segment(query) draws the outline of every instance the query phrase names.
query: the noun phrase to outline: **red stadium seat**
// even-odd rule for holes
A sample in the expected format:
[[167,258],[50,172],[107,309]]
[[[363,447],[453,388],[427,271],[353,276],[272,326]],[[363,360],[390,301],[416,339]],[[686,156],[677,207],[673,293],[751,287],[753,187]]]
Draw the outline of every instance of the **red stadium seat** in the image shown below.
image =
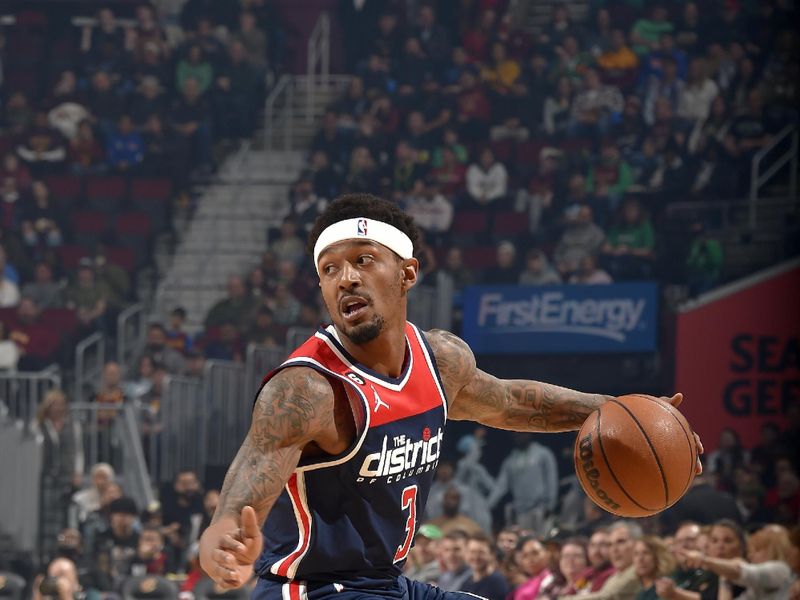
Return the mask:
[[135,269],[136,263],[136,253],[130,248],[122,246],[110,246],[105,249],[108,262],[118,266],[130,273]]
[[58,248],[58,253],[61,264],[62,267],[67,270],[72,270],[76,268],[80,260],[85,257],[92,255],[86,247],[79,245],[69,245],[65,244]]
[[474,246],[463,249],[463,262],[471,268],[478,269],[484,269],[490,267],[495,264],[496,250],[494,246]]
[[528,140],[529,141],[522,142],[517,146],[516,157],[516,163],[524,167],[529,168],[539,163],[539,156],[544,144],[540,142]]
[[118,235],[134,235],[144,237],[149,236],[152,231],[152,222],[150,218],[147,214],[140,212],[131,212],[122,214],[117,217],[115,229]]
[[513,162],[515,147],[515,142],[512,140],[499,140],[491,143],[491,148],[497,160],[506,164]]
[[148,178],[146,179],[134,179],[131,183],[130,197],[135,208],[148,214],[152,220],[153,226],[158,232],[166,228],[172,194],[172,182],[166,178]]
[[452,227],[452,233],[457,234],[477,234],[484,233],[487,229],[488,220],[486,213],[479,211],[466,211],[464,212],[457,212]]
[[46,178],[45,182],[55,203],[65,208],[72,208],[81,196],[82,186],[82,182],[78,177],[67,175],[51,175]]
[[492,233],[495,238],[514,237],[527,232],[528,228],[528,219],[526,214],[514,211],[510,211],[497,214],[494,219],[492,227]]
[[120,207],[126,198],[127,194],[127,185],[125,179],[119,176],[92,176],[87,179],[86,186],[86,196],[90,207],[96,210],[100,210],[106,212],[116,212]]
[[78,331],[79,323],[74,309],[48,309],[42,312],[40,316],[40,320],[42,324],[59,332],[62,337],[69,337],[73,335]]
[[109,228],[109,217],[103,213],[86,211],[87,212],[79,212],[72,215],[73,232],[79,237],[85,235],[96,236],[104,234]]

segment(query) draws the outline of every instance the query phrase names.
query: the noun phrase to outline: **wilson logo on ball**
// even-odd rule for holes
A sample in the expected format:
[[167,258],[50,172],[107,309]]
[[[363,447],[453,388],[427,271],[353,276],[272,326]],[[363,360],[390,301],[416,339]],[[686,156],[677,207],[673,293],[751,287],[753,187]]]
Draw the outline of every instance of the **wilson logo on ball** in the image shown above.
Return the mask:
[[612,509],[619,509],[620,505],[608,495],[608,493],[600,487],[599,478],[600,474],[593,461],[594,456],[591,433],[581,438],[579,445],[579,456],[581,460],[581,466],[587,482],[595,492],[596,496],[600,499]]

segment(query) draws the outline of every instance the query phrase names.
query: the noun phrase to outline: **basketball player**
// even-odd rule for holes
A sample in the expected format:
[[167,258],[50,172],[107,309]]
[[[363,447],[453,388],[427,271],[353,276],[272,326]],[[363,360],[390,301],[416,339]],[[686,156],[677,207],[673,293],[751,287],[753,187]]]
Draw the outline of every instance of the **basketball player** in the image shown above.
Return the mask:
[[[610,398],[604,395],[583,393],[537,381],[500,380],[477,369],[474,354],[461,339],[445,331],[422,332],[406,320],[408,293],[418,280],[419,263],[413,256],[418,232],[411,218],[390,203],[367,194],[345,195],[331,204],[315,223],[309,241],[321,291],[333,324],[320,330],[294,351],[279,368],[267,375],[255,403],[251,427],[226,476],[216,513],[200,542],[200,565],[218,585],[227,590],[245,585],[255,569],[258,580],[252,596],[258,600],[291,600],[330,598],[345,600],[375,597],[456,600],[468,595],[441,590],[403,577],[401,568],[410,551],[440,455],[446,419],[473,420],[489,426],[518,431],[545,432],[577,430],[592,411]],[[667,400],[677,406],[681,394]]]

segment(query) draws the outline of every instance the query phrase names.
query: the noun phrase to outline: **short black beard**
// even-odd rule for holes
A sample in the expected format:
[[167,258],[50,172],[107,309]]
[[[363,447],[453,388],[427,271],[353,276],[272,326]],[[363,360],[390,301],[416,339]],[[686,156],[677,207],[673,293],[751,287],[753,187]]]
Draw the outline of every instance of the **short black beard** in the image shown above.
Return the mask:
[[345,331],[344,333],[353,344],[361,345],[365,344],[377,338],[383,329],[385,324],[383,317],[377,314],[372,322],[359,326],[355,327],[349,331]]

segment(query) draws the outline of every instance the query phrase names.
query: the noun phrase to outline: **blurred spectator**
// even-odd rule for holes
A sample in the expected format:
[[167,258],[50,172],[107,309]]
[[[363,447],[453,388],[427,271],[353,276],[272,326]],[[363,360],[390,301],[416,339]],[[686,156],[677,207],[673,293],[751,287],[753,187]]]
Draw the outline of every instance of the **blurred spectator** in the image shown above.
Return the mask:
[[406,577],[425,583],[435,584],[441,574],[441,567],[437,556],[440,542],[443,536],[442,531],[436,526],[430,523],[425,523],[419,527],[414,543],[403,571]]
[[519,542],[517,548],[517,559],[521,568],[527,579],[525,583],[515,589],[511,598],[515,600],[533,600],[542,597],[542,591],[554,580],[554,575],[549,568],[551,560],[550,551],[535,537],[523,537]]
[[609,129],[612,121],[620,115],[623,109],[624,103],[621,92],[617,87],[603,84],[596,70],[588,69],[583,76],[583,90],[577,94],[573,103],[571,113],[570,134],[577,137],[592,137],[605,135]]
[[521,272],[518,279],[518,283],[522,285],[552,285],[561,283],[561,279],[556,270],[550,264],[546,255],[543,251],[534,248],[529,250],[526,255],[525,267]]
[[462,586],[461,591],[483,597],[489,600],[504,600],[510,591],[508,583],[501,573],[496,570],[492,547],[492,540],[484,534],[475,534],[468,539],[466,550],[466,561],[470,569],[471,573]]
[[409,97],[419,88],[428,77],[433,77],[436,69],[433,59],[425,52],[419,39],[413,36],[406,38],[403,47],[403,52],[393,71],[398,84],[397,91],[398,95]]
[[123,579],[131,574],[131,568],[135,558],[139,541],[139,533],[136,528],[136,523],[139,512],[133,499],[126,497],[122,497],[112,501],[109,505],[109,529],[100,534],[97,538],[95,548],[95,570],[99,586],[102,590],[110,590],[117,589]]
[[475,24],[465,31],[463,38],[465,57],[473,62],[480,63],[485,62],[489,55],[489,47],[491,39],[494,37],[498,25],[497,20],[497,14],[495,10],[488,8],[483,10],[475,21]]
[[95,589],[84,589],[79,580],[78,573],[75,563],[68,558],[60,557],[52,560],[47,567],[46,575],[40,575],[34,580],[31,591],[31,600],[43,600],[47,598],[56,598],[60,600],[75,600],[75,598],[85,598],[85,600],[100,600],[103,596]]
[[291,291],[285,283],[280,283],[276,285],[273,296],[266,299],[266,304],[272,312],[276,324],[287,327],[294,325],[298,319],[301,309],[301,304],[293,295]]
[[45,106],[49,107],[48,118],[50,125],[60,132],[62,136],[68,140],[73,139],[77,132],[77,127],[80,122],[92,117],[85,107],[86,99],[78,90],[78,81],[74,71],[69,69],[62,72],[53,89],[52,95],[46,102]]
[[597,265],[597,259],[595,255],[586,255],[580,260],[577,271],[569,278],[569,283],[576,284],[609,284],[613,282],[611,276],[604,270]]
[[184,373],[187,377],[198,379],[202,379],[205,371],[205,358],[201,351],[197,348],[193,347],[186,353],[186,365]]
[[10,273],[7,269],[7,259],[5,249],[0,245],[0,308],[14,307],[18,305],[20,301],[20,291],[18,285],[9,277]]
[[53,280],[53,275],[52,268],[47,262],[41,261],[36,264],[34,275],[34,280],[27,283],[23,286],[22,295],[32,299],[41,309],[62,308],[64,303],[63,292],[63,286],[57,282]]
[[723,144],[732,124],[730,112],[723,96],[718,95],[712,101],[708,117],[704,120],[697,120],[688,139],[687,147],[691,154],[700,154],[711,146],[717,146]]
[[410,191],[415,181],[424,177],[424,168],[418,161],[418,151],[406,140],[400,140],[395,147],[395,156],[394,167],[392,173],[392,187],[396,195]]
[[209,359],[242,362],[244,357],[243,347],[239,332],[235,323],[231,321],[221,323],[218,334],[209,340],[205,347],[205,357]]
[[82,259],[78,267],[75,280],[66,292],[66,307],[75,310],[81,326],[102,329],[105,324],[104,319],[108,306],[108,290],[105,285],[97,281],[96,274],[90,259]]
[[178,306],[171,311],[169,316],[168,327],[166,332],[167,338],[167,345],[171,348],[184,355],[191,345],[191,337],[184,329],[187,313],[183,307]]
[[338,123],[338,113],[331,109],[327,109],[323,117],[322,126],[312,139],[311,148],[312,152],[321,150],[329,157],[333,166],[343,166],[346,162],[346,156],[347,144],[343,133],[339,130]]
[[430,520],[430,523],[438,527],[445,535],[454,531],[462,531],[469,535],[474,534],[482,530],[481,526],[475,521],[464,513],[462,509],[462,494],[460,489],[456,485],[452,484],[446,488],[442,497],[442,514]]
[[142,130],[142,138],[144,146],[144,160],[141,167],[142,174],[153,176],[171,176],[179,187],[184,184],[189,168],[191,149],[182,143],[171,127],[166,125],[161,116],[152,113],[147,119]]
[[674,530],[676,525],[684,521],[693,521],[703,525],[710,524],[719,519],[728,519],[736,523],[741,522],[741,516],[736,505],[735,499],[728,493],[716,489],[711,478],[704,473],[695,477],[691,487],[677,503],[659,516],[664,527],[669,530]]
[[617,279],[647,279],[651,275],[655,246],[655,237],[652,223],[637,200],[631,198],[624,202],[616,221],[609,229],[603,249],[605,256],[604,262],[612,276]]
[[272,312],[267,306],[261,306],[256,312],[255,322],[252,326],[247,328],[247,337],[246,342],[264,346],[275,347],[280,347],[285,337],[286,329],[275,323],[274,317]]
[[62,233],[60,227],[63,219],[58,210],[52,204],[49,190],[44,182],[37,180],[32,183],[31,189],[32,201],[27,207],[23,214],[22,227],[23,241],[33,255],[40,254],[43,247],[55,247],[62,244]]
[[145,75],[141,80],[136,89],[132,94],[128,111],[135,125],[139,127],[143,126],[151,115],[156,115],[163,117],[166,111],[166,101],[163,94],[164,90],[158,78],[152,75]]
[[261,86],[263,82],[257,66],[250,62],[241,43],[233,41],[229,48],[227,60],[222,68],[217,71],[212,100],[215,112],[215,135],[222,140],[247,139],[255,128],[255,120]]
[[464,531],[454,530],[445,535],[440,542],[439,554],[442,569],[436,586],[445,591],[459,591],[471,573],[465,559],[466,544],[469,537]]
[[579,586],[587,582],[581,577],[589,565],[586,540],[582,538],[568,538],[563,542],[558,558],[558,567],[551,582],[543,588],[543,598],[557,598],[563,595],[575,594]]
[[603,141],[598,159],[590,168],[587,174],[586,182],[587,190],[592,191],[599,196],[609,195],[616,200],[625,193],[632,183],[633,178],[630,166],[626,160],[622,157],[615,141],[608,139]]
[[151,393],[153,386],[156,364],[149,355],[143,354],[138,359],[135,366],[135,371],[127,378],[123,385],[124,394],[126,399],[140,403]]
[[475,269],[470,268],[465,265],[463,259],[463,253],[460,247],[451,247],[446,253],[443,267],[440,270],[441,275],[451,279],[457,294],[466,286],[474,284],[477,280]]
[[195,164],[199,165],[205,171],[213,170],[212,141],[210,127],[210,121],[211,113],[207,102],[201,91],[197,80],[187,76],[180,90],[180,95],[174,103],[171,114],[172,124],[182,143],[192,157]]
[[80,526],[85,522],[91,512],[100,510],[101,506],[101,499],[109,485],[113,483],[115,476],[115,472],[112,466],[106,463],[97,463],[90,468],[90,481],[88,486],[84,486],[72,495],[72,502],[75,508],[75,513],[76,522],[72,526]]
[[242,327],[246,324],[246,319],[251,313],[254,307],[252,298],[247,296],[245,286],[241,277],[235,275],[228,278],[227,287],[227,297],[214,305],[209,311],[205,319],[205,327],[207,328],[220,326],[224,322],[233,320]]
[[262,71],[267,67],[268,59],[268,40],[265,32],[259,28],[256,17],[252,12],[244,10],[240,13],[238,22],[239,26],[238,30],[234,35],[232,41],[231,50],[234,44],[240,46],[249,63],[253,65],[258,70]]
[[573,85],[570,79],[565,76],[561,76],[557,81],[554,93],[545,99],[543,111],[543,125],[546,133],[551,136],[558,135],[564,135],[569,127],[570,119],[573,109],[573,102],[574,94]]
[[491,53],[490,60],[486,63],[481,71],[481,78],[497,96],[503,96],[509,93],[511,88],[521,75],[521,69],[519,63],[512,58],[508,57],[505,44],[500,41],[496,41],[491,44]]
[[111,75],[105,71],[97,71],[91,78],[89,91],[87,95],[88,99],[88,107],[100,130],[104,134],[110,131],[112,124],[122,112],[122,107],[119,95],[114,88],[114,84]]
[[749,458],[747,451],[743,447],[738,432],[729,426],[721,431],[717,448],[706,457],[706,473],[715,480],[718,489],[730,492],[734,490],[734,471],[748,462]]
[[122,370],[119,364],[113,361],[108,361],[103,368],[100,384],[94,398],[95,404],[105,404],[114,405],[114,408],[98,410],[96,416],[98,425],[101,430],[100,443],[103,460],[110,462],[115,458],[116,446],[119,442],[110,431],[111,425],[118,411],[117,406],[122,404],[126,400],[122,386]]
[[[574,594],[581,595],[586,593],[600,591],[608,578],[614,573],[614,568],[609,561],[609,533],[605,527],[598,527],[591,535],[588,545],[586,546],[588,562],[588,567],[579,574],[578,578],[563,593],[568,594]],[[591,501],[587,497],[587,503]]]
[[379,178],[379,174],[376,163],[368,147],[360,145],[353,148],[350,157],[348,168],[343,181],[343,189],[349,193],[367,193],[377,188]]
[[131,564],[130,572],[131,576],[154,575],[165,575],[169,572],[173,572],[175,566],[165,550],[164,536],[158,527],[146,526],[140,532],[136,552]]
[[675,560],[667,546],[660,538],[653,536],[647,536],[635,542],[633,553],[633,563],[635,572],[642,588],[637,595],[635,600],[656,600],[660,597],[656,592],[656,583],[659,578],[665,577],[674,570]]
[[[603,70],[605,77],[612,77],[616,80],[625,79],[630,77],[631,73],[635,71],[639,64],[638,56],[628,46],[624,31],[620,29],[613,29],[610,34],[610,45],[597,57],[597,64]],[[599,14],[604,11],[599,11]]]
[[[340,183],[339,177],[332,167],[328,156],[325,152],[320,150],[312,153],[310,168],[302,174],[298,184],[308,181],[312,184],[311,192],[323,202],[330,200],[338,194]],[[314,202],[309,202],[305,199],[310,195],[300,193],[296,188],[294,201],[292,205],[292,210],[298,220],[303,224],[313,220],[305,216],[309,206],[314,206]]]
[[520,274],[516,258],[516,247],[512,242],[505,240],[497,244],[495,256],[495,264],[488,269],[484,274],[482,283],[489,285],[516,284],[518,281]]
[[67,513],[68,501],[73,489],[79,487],[83,472],[84,460],[81,429],[79,423],[70,417],[66,396],[62,390],[56,388],[47,392],[37,410],[36,421],[38,431],[43,437],[40,504],[39,546],[44,557],[54,558],[58,534],[67,526]]
[[686,84],[680,92],[680,97],[677,109],[678,116],[691,122],[705,121],[709,114],[712,102],[719,92],[717,84],[708,77],[705,62],[699,58],[691,60]]
[[0,191],[0,222],[3,228],[10,230],[19,230],[25,203],[21,192],[16,181],[13,177],[6,177],[2,182],[2,188]]
[[445,234],[451,227],[454,211],[452,203],[432,185],[424,180],[417,180],[409,195],[405,199],[405,212],[411,216],[417,225],[428,234]]
[[685,83],[678,76],[677,62],[669,56],[662,60],[663,71],[659,77],[651,75],[647,85],[644,100],[644,121],[651,126],[655,121],[655,108],[658,100],[668,102],[674,113],[678,111],[684,97]]
[[92,260],[94,267],[95,275],[99,283],[105,287],[107,294],[107,299],[109,308],[115,311],[121,310],[129,299],[131,285],[130,276],[126,270],[119,266],[108,261],[107,256],[107,249],[104,243],[100,243],[95,247]]
[[118,70],[124,60],[125,44],[125,35],[123,29],[118,26],[112,9],[108,7],[101,7],[96,14],[97,22],[94,26],[87,24],[82,27],[80,49],[86,56],[89,70],[106,69],[113,71]]
[[174,348],[169,343],[167,331],[163,324],[155,322],[148,325],[145,343],[141,355],[147,355],[156,363],[162,365],[169,374],[180,374],[184,369],[184,359],[180,352]]
[[124,114],[119,117],[116,129],[109,133],[107,144],[107,160],[110,167],[117,172],[123,174],[128,172],[135,171],[144,158],[144,144],[140,134],[135,129],[130,115]]
[[16,371],[20,355],[20,349],[16,343],[10,337],[10,333],[7,328],[5,322],[0,321],[0,370],[5,371]]
[[466,174],[466,180],[468,196],[472,206],[479,208],[493,206],[506,198],[508,191],[508,174],[504,165],[495,159],[494,152],[487,147],[481,150],[478,161],[470,165]]
[[462,194],[465,188],[466,174],[466,168],[458,159],[454,151],[449,147],[443,147],[440,152],[441,156],[441,163],[431,171],[430,177],[433,183],[440,189],[442,193],[451,198]]
[[294,261],[297,265],[305,259],[305,245],[297,231],[297,223],[289,217],[283,220],[280,229],[280,234],[279,238],[271,242],[269,248],[276,256],[280,260]]
[[564,597],[569,599],[582,598],[592,600],[634,600],[642,588],[633,563],[633,558],[635,543],[642,538],[642,532],[640,526],[632,521],[617,521],[609,528],[609,540],[610,544],[609,555],[614,572],[605,582],[599,591]]
[[419,7],[417,18],[417,25],[414,35],[419,39],[425,54],[433,60],[438,70],[449,56],[450,52],[450,43],[447,30],[437,23],[437,18],[435,10],[432,5],[424,4]]
[[16,149],[17,154],[25,161],[34,177],[39,177],[59,171],[66,158],[66,142],[59,132],[49,125],[47,113],[43,111],[37,111],[34,116],[32,125],[25,130],[20,136],[18,145]]
[[476,73],[468,69],[461,74],[456,102],[457,107],[456,118],[459,133],[461,137],[467,141],[477,142],[486,138],[491,117],[491,106],[485,93],[480,85]]
[[[524,529],[537,532],[544,528],[546,516],[555,508],[558,494],[558,467],[552,450],[534,440],[528,434],[514,432],[513,437],[514,447],[502,464],[496,480],[496,485],[488,501],[492,508],[510,492],[514,514],[513,522]],[[540,473],[535,482],[523,474],[534,472]]]
[[184,89],[185,83],[188,79],[192,79],[196,82],[199,93],[202,94],[209,90],[214,76],[214,70],[211,63],[206,58],[200,45],[195,44],[188,47],[185,58],[179,60],[176,70],[176,78],[175,83],[176,89]]
[[104,148],[96,136],[91,121],[83,120],[78,124],[76,136],[70,140],[69,157],[72,171],[75,175],[94,174],[101,173],[105,170],[106,156]]
[[191,470],[182,470],[176,474],[171,487],[164,490],[162,494],[163,522],[170,531],[169,539],[171,544],[176,551],[183,551],[197,539],[204,512],[203,507],[203,494],[201,485],[195,472]]
[[672,33],[674,26],[668,19],[668,12],[666,7],[662,4],[657,4],[651,7],[650,18],[641,18],[635,21],[631,30],[631,40],[634,45],[634,51],[641,56],[649,51],[656,48],[660,37],[665,33]]
[[16,190],[23,191],[29,187],[32,181],[29,169],[20,160],[17,155],[10,151],[3,154],[2,164],[0,167],[0,180],[5,181],[10,178],[14,180]]
[[566,225],[554,251],[554,258],[556,267],[563,278],[576,271],[580,262],[585,256],[597,253],[603,245],[605,238],[603,231],[594,223],[592,209],[586,205],[570,207],[566,212]]

